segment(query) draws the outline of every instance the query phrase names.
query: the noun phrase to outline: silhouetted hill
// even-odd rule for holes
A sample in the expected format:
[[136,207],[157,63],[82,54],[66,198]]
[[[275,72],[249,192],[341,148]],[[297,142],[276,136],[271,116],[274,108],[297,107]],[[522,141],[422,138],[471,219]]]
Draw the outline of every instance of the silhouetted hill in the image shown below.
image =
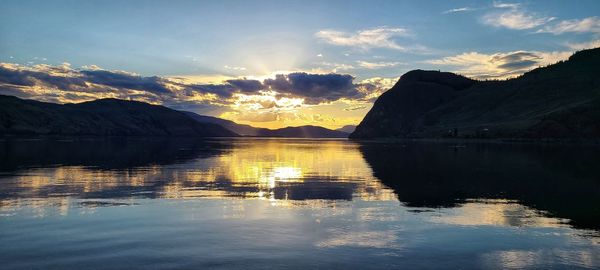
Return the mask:
[[450,73],[444,72],[415,70],[404,74],[394,87],[380,96],[350,138],[372,138],[395,137],[405,138],[440,137],[543,138],[600,138],[600,63],[600,48],[577,52],[569,60],[533,70],[517,78],[501,81],[478,81]]
[[223,119],[216,117],[201,115],[192,112],[184,111],[182,112],[199,122],[204,123],[210,123],[217,124],[221,126],[242,136],[256,136],[262,130],[269,130],[264,128],[258,128],[243,124],[239,124],[229,120]]
[[268,129],[261,129],[257,135],[261,137],[286,137],[309,138],[348,138],[348,133],[343,132],[329,129],[323,127],[307,125],[305,126],[291,127],[287,127],[279,129],[272,130]]
[[0,134],[25,135],[89,135],[112,136],[190,136],[207,137],[236,136],[238,135],[216,124],[200,123],[180,112],[163,106],[147,104],[142,102],[113,99],[101,99],[93,101],[74,104],[56,104],[20,99],[15,97],[0,95]]
[[323,127],[314,126],[306,125],[308,126],[289,127],[278,129],[257,128],[250,125],[238,124],[232,121],[214,117],[201,115],[191,112],[183,112],[185,113],[194,119],[202,123],[216,123],[234,132],[243,136],[262,137],[279,137],[302,138],[347,138],[349,133],[341,131],[328,129]]
[[353,132],[356,128],[356,126],[354,125],[346,125],[341,128],[335,130],[339,131],[344,132],[349,134]]

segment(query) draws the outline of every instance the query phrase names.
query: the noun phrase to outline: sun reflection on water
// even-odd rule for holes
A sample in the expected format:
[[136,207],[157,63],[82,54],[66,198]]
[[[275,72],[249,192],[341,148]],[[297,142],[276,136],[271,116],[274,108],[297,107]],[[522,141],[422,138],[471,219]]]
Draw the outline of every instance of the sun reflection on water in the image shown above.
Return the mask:
[[31,205],[37,205],[45,199],[50,205],[55,204],[49,197],[63,197],[88,198],[101,197],[118,198],[143,197],[147,196],[173,199],[190,198],[254,198],[270,200],[277,206],[292,206],[302,200],[305,207],[308,202],[322,206],[324,201],[332,199],[351,200],[356,197],[366,201],[379,200],[396,200],[395,195],[375,178],[357,149],[357,145],[343,141],[302,141],[260,140],[248,141],[234,141],[230,150],[215,156],[199,158],[169,165],[151,165],[119,169],[106,169],[87,166],[56,166],[32,168],[17,172],[14,176],[7,178],[0,191],[12,195],[4,199],[2,205],[13,205],[12,200],[34,197],[38,200]]

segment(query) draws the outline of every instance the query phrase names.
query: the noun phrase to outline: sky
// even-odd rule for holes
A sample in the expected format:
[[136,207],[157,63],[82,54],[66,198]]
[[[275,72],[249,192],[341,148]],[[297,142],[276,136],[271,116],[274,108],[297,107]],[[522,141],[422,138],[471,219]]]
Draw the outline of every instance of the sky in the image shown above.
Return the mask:
[[316,125],[332,128],[358,124],[372,106],[375,99],[393,85],[403,73],[415,69],[450,71],[481,80],[512,78],[532,69],[566,59],[575,51],[600,46],[600,1],[279,1],[52,1],[0,0],[0,93],[25,98],[58,103],[82,102],[102,98],[132,99],[224,118],[259,127],[278,128],[287,126]]

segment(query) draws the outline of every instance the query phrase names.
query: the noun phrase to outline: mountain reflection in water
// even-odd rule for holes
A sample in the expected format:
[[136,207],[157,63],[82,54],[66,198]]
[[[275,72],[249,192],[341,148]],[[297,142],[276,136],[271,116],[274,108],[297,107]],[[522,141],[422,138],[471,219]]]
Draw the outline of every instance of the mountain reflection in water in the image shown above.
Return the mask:
[[6,139],[0,143],[0,261],[5,269],[96,269],[97,264],[106,269],[121,269],[126,264],[134,269],[171,268],[277,269],[336,268],[593,268],[600,267],[600,172],[598,147],[587,146],[489,143],[425,142],[406,141],[397,143],[294,139],[140,139],[114,138],[110,139]]
[[[9,140],[2,142],[0,153],[0,198],[4,208],[21,204],[32,198],[39,204],[54,204],[62,198],[99,199],[224,197],[266,199],[286,204],[304,200],[352,200],[355,196],[367,200],[398,200],[404,205],[415,208],[412,212],[426,212],[430,209],[461,207],[466,211],[480,213],[469,209],[474,202],[484,202],[495,207],[509,207],[492,211],[518,211],[513,217],[549,216],[558,218],[578,227],[600,229],[600,156],[595,147],[518,144],[470,144],[466,146],[450,142],[432,143],[407,142],[403,143],[363,143],[341,140],[248,139],[221,140],[165,139],[115,139]],[[523,225],[509,218],[504,222],[514,225]],[[477,217],[473,222],[482,221]]]

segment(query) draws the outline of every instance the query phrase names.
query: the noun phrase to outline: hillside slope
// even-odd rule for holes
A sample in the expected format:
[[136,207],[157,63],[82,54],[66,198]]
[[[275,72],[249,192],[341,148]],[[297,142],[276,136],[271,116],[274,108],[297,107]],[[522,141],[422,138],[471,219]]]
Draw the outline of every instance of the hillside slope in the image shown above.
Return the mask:
[[483,137],[496,138],[600,138],[600,66],[600,48],[577,52],[569,60],[533,70],[517,78],[501,81],[476,81],[452,73],[416,70],[404,74],[396,85],[379,97],[372,108],[350,137],[355,138],[390,138]]
[[23,135],[87,135],[110,136],[186,136],[209,137],[238,136],[234,133],[216,124],[199,123],[182,113],[163,106],[147,104],[142,102],[113,99],[101,99],[93,101],[74,104],[56,104],[20,99],[15,97],[0,95],[0,134]]

